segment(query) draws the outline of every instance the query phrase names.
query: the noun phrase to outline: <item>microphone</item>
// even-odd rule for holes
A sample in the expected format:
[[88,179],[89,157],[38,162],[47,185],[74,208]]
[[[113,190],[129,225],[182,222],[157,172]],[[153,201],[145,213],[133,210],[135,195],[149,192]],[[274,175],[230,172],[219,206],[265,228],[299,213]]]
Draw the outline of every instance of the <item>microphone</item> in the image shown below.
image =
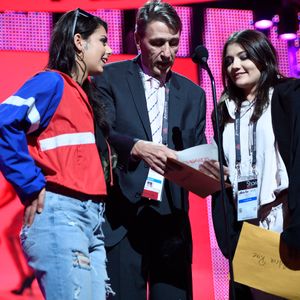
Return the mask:
[[192,56],[192,61],[197,64],[199,64],[203,67],[206,67],[207,65],[207,61],[209,56],[208,54],[208,50],[202,45],[198,45],[195,49],[195,50]]
[[209,56],[208,51],[206,47],[202,45],[198,45],[192,55],[192,61],[200,66],[207,71],[210,78],[212,91],[215,119],[215,133],[217,137],[218,145],[218,156],[220,167],[220,174],[221,196],[221,200],[223,204],[223,210],[226,232],[226,236],[228,251],[229,261],[230,285],[232,300],[236,299],[235,293],[234,282],[234,276],[233,267],[232,260],[233,262],[232,251],[232,244],[230,238],[230,228],[228,218],[228,212],[229,210],[226,197],[224,174],[223,156],[222,149],[221,140],[222,142],[219,121],[216,92],[215,81],[212,73],[208,65],[207,61]]

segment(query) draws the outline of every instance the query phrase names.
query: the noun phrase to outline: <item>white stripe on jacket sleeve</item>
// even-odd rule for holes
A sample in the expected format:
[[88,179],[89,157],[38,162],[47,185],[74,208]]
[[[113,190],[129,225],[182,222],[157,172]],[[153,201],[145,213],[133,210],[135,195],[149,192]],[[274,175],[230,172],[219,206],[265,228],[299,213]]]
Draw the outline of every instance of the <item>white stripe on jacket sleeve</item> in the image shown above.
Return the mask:
[[27,133],[30,133],[38,129],[40,122],[40,115],[35,105],[35,99],[34,97],[24,98],[17,96],[11,96],[2,103],[17,106],[28,106],[27,118],[28,118],[31,124],[31,125]]
[[91,132],[80,132],[82,133],[78,133],[64,134],[41,140],[40,141],[40,146],[42,151],[45,151],[53,149],[64,146],[78,145],[89,144],[95,144],[95,137],[93,133]]

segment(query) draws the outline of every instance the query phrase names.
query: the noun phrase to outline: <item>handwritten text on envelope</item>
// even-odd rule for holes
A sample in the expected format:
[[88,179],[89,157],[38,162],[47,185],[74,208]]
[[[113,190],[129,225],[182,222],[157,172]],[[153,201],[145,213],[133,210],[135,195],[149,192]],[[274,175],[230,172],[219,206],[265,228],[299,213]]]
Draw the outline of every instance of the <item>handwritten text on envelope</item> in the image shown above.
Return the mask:
[[279,250],[279,244],[280,236],[278,233],[266,230],[250,224],[246,222],[244,222],[242,230],[238,244],[233,261],[234,279],[236,281],[260,290],[289,299],[300,299],[300,271],[294,271],[287,268],[280,259]]

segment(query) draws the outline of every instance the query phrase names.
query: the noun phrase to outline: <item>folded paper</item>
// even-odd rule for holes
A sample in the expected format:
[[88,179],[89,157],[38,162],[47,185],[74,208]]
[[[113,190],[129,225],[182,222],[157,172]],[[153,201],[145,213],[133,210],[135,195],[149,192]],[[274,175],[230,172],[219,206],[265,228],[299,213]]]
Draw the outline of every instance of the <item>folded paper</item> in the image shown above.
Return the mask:
[[[188,190],[204,198],[220,190],[221,186],[220,181],[210,176],[199,170],[202,163],[206,160],[218,160],[218,150],[216,144],[205,144],[186,149],[177,153],[177,159],[168,159],[167,161],[165,177],[170,180]],[[226,184],[226,188],[231,185]]]

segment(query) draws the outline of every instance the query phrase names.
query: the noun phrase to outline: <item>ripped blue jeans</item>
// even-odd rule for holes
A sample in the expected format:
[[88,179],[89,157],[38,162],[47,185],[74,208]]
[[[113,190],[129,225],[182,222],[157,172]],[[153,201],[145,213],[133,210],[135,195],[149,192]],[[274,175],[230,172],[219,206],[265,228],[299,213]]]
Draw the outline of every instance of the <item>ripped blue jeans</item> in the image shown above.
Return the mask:
[[46,191],[45,204],[43,212],[35,215],[34,223],[30,227],[26,226],[23,227],[20,235],[21,243],[29,264],[34,269],[40,287],[46,300],[104,300],[109,293],[113,293],[108,282],[108,278],[106,268],[106,254],[104,246],[104,238],[101,227],[104,221],[103,215],[105,207],[104,203],[95,203],[90,200],[83,201]]

